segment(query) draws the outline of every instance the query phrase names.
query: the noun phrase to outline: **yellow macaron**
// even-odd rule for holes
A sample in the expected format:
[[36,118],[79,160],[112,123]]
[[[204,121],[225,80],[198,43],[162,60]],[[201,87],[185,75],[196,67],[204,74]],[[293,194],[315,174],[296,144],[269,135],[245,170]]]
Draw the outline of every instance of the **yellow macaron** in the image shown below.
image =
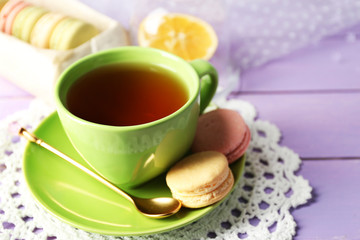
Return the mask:
[[14,21],[12,28],[12,35],[24,41],[29,42],[32,31],[34,27],[37,22],[43,15],[47,13],[47,12],[48,11],[43,8],[35,6],[27,6],[19,12]]
[[173,197],[181,201],[184,206],[190,208],[198,208],[210,205],[224,198],[232,189],[234,182],[234,178],[232,172],[229,168],[227,158],[221,153],[213,151],[206,151],[190,155],[177,163],[170,169],[166,176],[166,182],[172,193]]
[[57,24],[62,20],[66,18],[66,16],[62,14],[53,12],[49,12],[45,14],[37,21],[37,22],[34,27],[31,34],[30,41],[31,44],[37,47],[44,48],[49,48],[49,46],[50,38]]
[[66,50],[70,49],[75,48],[88,41],[99,33],[99,30],[91,24],[85,22],[78,19],[72,18],[65,18],[60,21],[56,26],[50,38],[49,48],[59,50]]

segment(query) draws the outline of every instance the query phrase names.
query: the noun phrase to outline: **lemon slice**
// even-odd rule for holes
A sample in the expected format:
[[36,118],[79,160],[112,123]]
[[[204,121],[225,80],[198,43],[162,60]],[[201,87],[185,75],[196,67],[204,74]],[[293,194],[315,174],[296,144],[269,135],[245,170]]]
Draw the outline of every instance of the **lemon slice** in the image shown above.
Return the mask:
[[158,48],[172,53],[188,61],[199,59],[209,60],[215,52],[218,44],[217,36],[212,26],[201,19],[193,16],[175,13],[168,13],[164,10],[158,9],[149,14],[140,24],[138,34],[138,42],[140,46]]

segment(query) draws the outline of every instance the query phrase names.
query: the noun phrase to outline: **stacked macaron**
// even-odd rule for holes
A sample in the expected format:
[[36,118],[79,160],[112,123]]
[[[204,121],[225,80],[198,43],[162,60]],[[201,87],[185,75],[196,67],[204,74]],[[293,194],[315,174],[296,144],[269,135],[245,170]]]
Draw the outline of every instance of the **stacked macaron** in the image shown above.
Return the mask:
[[193,144],[192,145],[192,152],[210,151],[209,150],[221,152],[227,157],[229,164],[234,162],[244,154],[250,142],[251,135],[248,127],[240,114],[235,111],[227,109],[218,109],[204,114],[199,117],[198,125]]
[[193,144],[191,149],[193,153],[181,160],[170,169],[166,176],[166,182],[172,193],[173,197],[180,200],[185,207],[194,208],[204,207],[212,204],[224,198],[231,190],[234,183],[234,179],[231,171],[229,165],[242,157],[249,145],[251,136],[250,131],[240,114],[235,111],[226,109],[217,109],[200,116]]
[[12,26],[15,19],[19,12],[29,5],[29,4],[22,1],[10,1],[6,2],[1,10],[0,15],[0,30],[3,32],[11,35],[12,33]]
[[[86,42],[99,33],[98,29],[92,25],[81,20],[69,17],[62,14],[49,11],[41,7],[35,6],[20,0],[10,0],[7,2],[0,0],[0,31],[18,38],[37,47],[54,49],[59,50],[66,50],[74,48]],[[1,3],[3,3],[3,7],[1,9]]]
[[166,181],[171,191],[174,198],[179,199],[184,207],[193,208],[198,208],[210,205],[224,198],[231,190],[234,183],[234,178],[225,156],[219,152],[211,151],[207,151],[205,152],[200,152],[189,156],[180,161],[171,168],[166,177]]

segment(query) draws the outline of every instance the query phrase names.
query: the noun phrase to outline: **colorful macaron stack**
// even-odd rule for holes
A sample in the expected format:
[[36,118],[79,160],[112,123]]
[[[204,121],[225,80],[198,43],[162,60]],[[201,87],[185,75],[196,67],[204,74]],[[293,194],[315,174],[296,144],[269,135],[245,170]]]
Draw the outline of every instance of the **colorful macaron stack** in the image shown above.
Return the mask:
[[[11,0],[7,1],[0,0],[0,31],[18,38],[35,46],[41,48],[46,48],[60,50],[66,50],[74,48],[86,42],[99,33],[98,29],[92,25],[81,20],[69,17],[62,14],[49,11],[41,7],[35,6],[20,0]],[[4,6],[1,8],[1,3]]]
[[234,183],[234,179],[228,164],[234,163],[243,156],[250,143],[251,135],[250,131],[240,114],[235,111],[226,109],[217,109],[200,116],[197,129],[191,149],[193,153],[181,160],[170,169],[166,177],[166,182],[172,193],[173,197],[179,199],[185,207],[192,208],[198,208],[210,205],[224,198],[231,190]]

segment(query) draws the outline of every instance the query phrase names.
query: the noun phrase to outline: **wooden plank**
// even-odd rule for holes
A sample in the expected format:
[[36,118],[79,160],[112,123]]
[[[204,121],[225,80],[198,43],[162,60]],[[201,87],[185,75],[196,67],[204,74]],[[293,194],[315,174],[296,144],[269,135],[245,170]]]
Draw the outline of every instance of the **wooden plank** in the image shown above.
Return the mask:
[[360,192],[360,187],[358,183],[360,182],[360,159],[355,160],[339,160],[317,161],[310,160],[303,162],[301,170],[299,174],[310,181],[313,188],[313,200],[306,205],[292,211],[292,215],[297,223],[297,235],[293,240],[305,240],[352,239],[360,239],[360,210],[359,206]]
[[239,95],[238,98],[248,101],[255,106],[261,119],[270,121],[276,125],[282,132],[282,144],[292,149],[302,157],[309,158],[360,157],[360,149],[359,145],[360,133],[360,92],[356,93],[335,93],[313,94],[277,94]]

